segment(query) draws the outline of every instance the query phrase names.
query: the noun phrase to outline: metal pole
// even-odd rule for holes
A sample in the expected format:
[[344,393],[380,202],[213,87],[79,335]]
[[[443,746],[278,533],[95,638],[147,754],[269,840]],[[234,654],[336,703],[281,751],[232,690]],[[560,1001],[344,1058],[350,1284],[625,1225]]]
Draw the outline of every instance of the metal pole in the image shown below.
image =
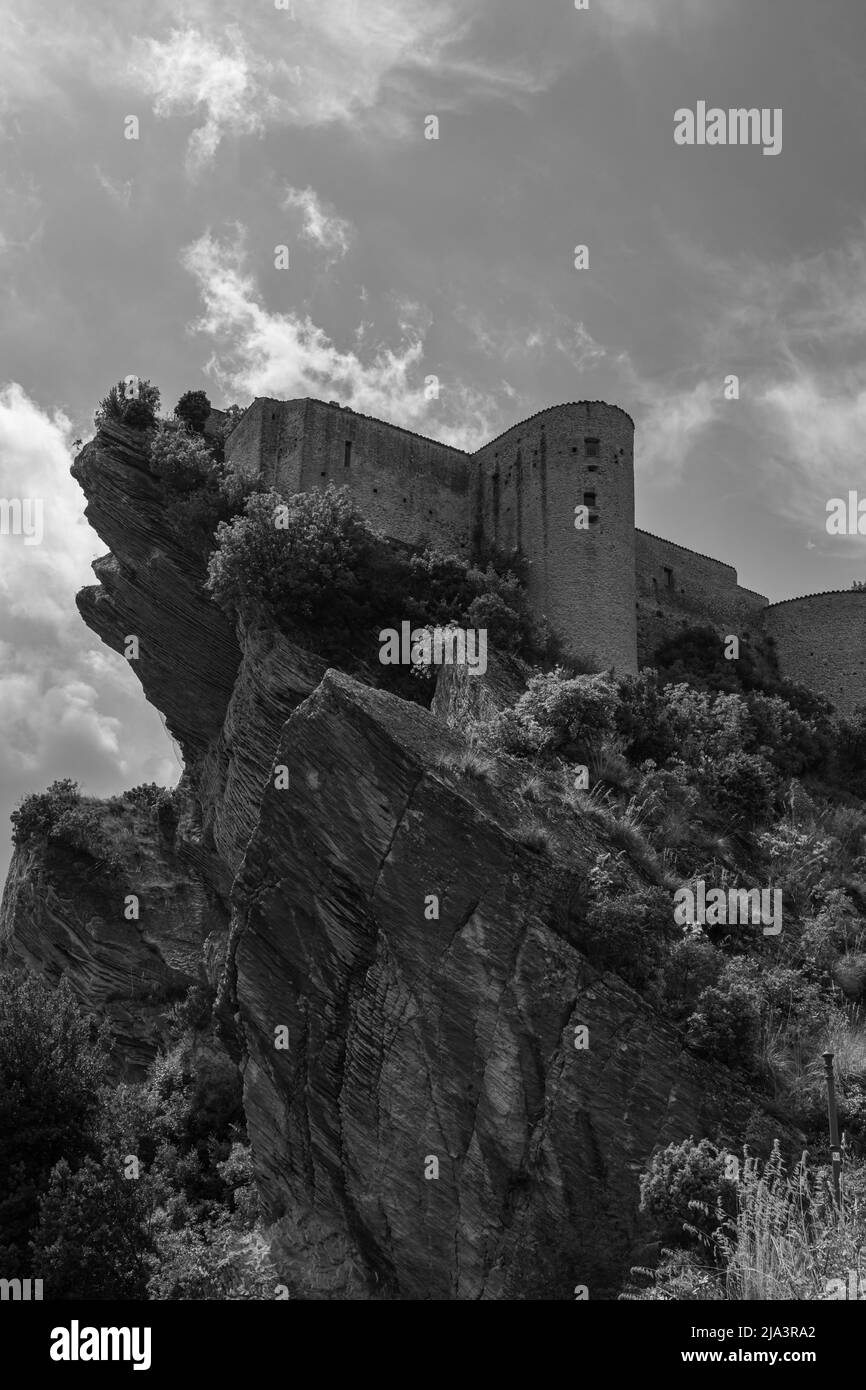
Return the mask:
[[828,1113],[830,1133],[834,1196],[837,1206],[841,1208],[841,1155],[838,1120],[835,1093],[833,1063],[834,1056],[833,1052],[828,1051],[823,1053],[826,1076],[828,1100]]

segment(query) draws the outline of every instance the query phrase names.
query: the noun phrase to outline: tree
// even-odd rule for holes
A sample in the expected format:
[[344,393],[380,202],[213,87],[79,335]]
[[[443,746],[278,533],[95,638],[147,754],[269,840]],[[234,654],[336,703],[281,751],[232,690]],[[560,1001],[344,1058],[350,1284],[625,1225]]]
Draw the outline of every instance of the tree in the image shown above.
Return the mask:
[[73,1164],[95,1150],[95,1129],[99,1108],[98,1090],[106,1078],[107,1035],[104,1027],[93,1037],[89,1021],[83,1016],[65,979],[55,990],[33,975],[19,972],[0,977],[0,1233],[0,1261],[5,1277],[26,1276],[27,1239],[38,1218],[39,1198],[48,1186],[52,1167],[62,1159]]
[[101,402],[95,418],[98,427],[107,420],[115,420],[131,428],[144,430],[155,426],[160,402],[160,390],[146,379],[140,380],[132,376],[111,387],[108,394]]
[[183,423],[190,432],[199,434],[203,433],[205,424],[211,413],[211,403],[206,393],[201,390],[185,392],[180,398],[175,407],[174,412],[175,417]]
[[53,1299],[145,1298],[149,1271],[146,1259],[151,1247],[145,1228],[148,1207],[138,1180],[124,1177],[120,1154],[101,1161],[87,1156],[76,1172],[64,1158],[52,1170],[48,1186],[39,1202],[39,1218],[31,1242],[32,1266],[45,1281],[48,1296]]

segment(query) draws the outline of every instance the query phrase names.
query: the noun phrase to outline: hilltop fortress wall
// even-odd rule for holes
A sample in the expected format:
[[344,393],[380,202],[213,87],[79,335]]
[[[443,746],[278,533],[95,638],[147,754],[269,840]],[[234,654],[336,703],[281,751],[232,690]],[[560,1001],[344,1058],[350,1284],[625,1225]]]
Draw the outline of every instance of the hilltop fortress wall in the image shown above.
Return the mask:
[[849,590],[827,592],[781,601],[765,609],[764,630],[775,639],[780,668],[788,678],[801,683],[826,698],[843,714],[852,714],[858,705],[866,703],[866,591]]
[[[622,409],[600,402],[580,402],[550,407],[511,428],[472,455],[333,403],[307,399],[288,401],[257,398],[229,437],[226,453],[230,467],[286,495],[334,484],[348,487],[365,517],[388,537],[414,545],[429,544],[468,557],[487,544],[506,554],[519,551],[529,562],[528,587],[534,612],[547,618],[570,652],[599,668],[630,672],[650,663],[659,644],[688,626],[710,624],[721,634],[747,637],[762,630],[775,639],[782,673],[824,695],[846,713],[866,698],[866,594],[855,591],[822,594],[770,605],[766,597],[739,586],[734,567],[634,528],[634,423]],[[575,529],[575,507],[589,508],[589,529]]]
[[640,666],[650,665],[659,645],[687,626],[712,625],[723,635],[731,633],[746,638],[760,626],[762,613],[768,604],[767,598],[739,586],[736,570],[731,566],[637,529],[636,536],[636,597],[638,617],[638,652]]
[[[600,402],[582,402],[548,408],[504,433],[471,457],[476,535],[507,554],[517,549],[530,560],[528,590],[535,613],[544,614],[573,654],[601,669],[611,666],[625,672],[637,670],[637,645],[634,588],[634,512],[633,421],[623,410]],[[575,529],[575,507],[588,507],[588,528]]]

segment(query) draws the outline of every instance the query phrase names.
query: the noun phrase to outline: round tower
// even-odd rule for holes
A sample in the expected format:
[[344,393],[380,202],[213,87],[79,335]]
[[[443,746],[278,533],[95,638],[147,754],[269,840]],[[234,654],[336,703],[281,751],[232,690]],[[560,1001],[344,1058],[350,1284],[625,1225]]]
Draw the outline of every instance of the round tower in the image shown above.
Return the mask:
[[774,639],[781,674],[829,700],[841,715],[851,716],[866,698],[866,590],[846,590],[825,592],[779,602],[762,610],[764,631]]
[[637,671],[634,499],[634,423],[622,409],[600,402],[580,402],[551,407],[508,430],[474,455],[473,503],[475,540],[506,553],[519,550],[529,562],[529,596],[536,615],[545,615],[570,654],[599,670],[613,667],[620,673]]

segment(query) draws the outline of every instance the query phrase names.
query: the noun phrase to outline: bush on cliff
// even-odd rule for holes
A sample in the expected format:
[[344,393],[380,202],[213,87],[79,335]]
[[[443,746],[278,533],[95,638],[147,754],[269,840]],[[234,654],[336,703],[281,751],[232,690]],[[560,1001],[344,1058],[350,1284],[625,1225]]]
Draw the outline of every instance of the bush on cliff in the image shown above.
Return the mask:
[[[414,627],[456,625],[489,628],[489,642],[500,650],[515,650],[529,631],[521,612],[522,592],[515,576],[477,567],[464,559],[429,550],[413,555],[389,544],[371,528],[355,506],[348,491],[330,486],[325,490],[296,495],[286,500],[275,492],[254,494],[245,501],[244,514],[218,527],[216,547],[210,559],[207,586],[220,606],[233,615],[249,604],[262,606],[287,634],[302,628],[306,644],[337,658],[363,658],[373,670],[381,643],[378,633],[408,620]],[[382,667],[383,680],[390,668]]]
[[375,537],[350,502],[347,491],[330,487],[323,492],[296,495],[286,502],[278,493],[258,493],[247,499],[243,515],[217,527],[217,544],[209,564],[207,586],[217,603],[232,612],[249,603],[264,605],[277,620],[307,625],[336,620],[340,626],[364,616],[368,609],[369,594],[363,582],[372,557]]
[[243,480],[227,472],[217,456],[222,451],[219,441],[212,443],[202,435],[185,429],[164,426],[154,431],[149,444],[150,468],[162,482],[167,518],[178,539],[187,547],[194,549],[205,559],[211,554],[218,525],[231,519],[242,507],[249,490]]
[[20,806],[11,815],[13,844],[23,846],[35,840],[51,841],[65,845],[77,854],[87,856],[112,873],[121,866],[114,847],[107,839],[102,820],[94,805],[85,802],[76,783],[68,778],[54,781],[44,793],[33,793],[24,798]]
[[174,409],[174,416],[185,425],[188,431],[195,434],[202,434],[206,423],[211,413],[211,403],[206,393],[202,390],[191,390],[184,393],[178,401]]
[[199,434],[163,426],[156,431],[149,442],[149,453],[151,469],[174,492],[187,492],[202,485],[214,473],[214,462],[212,452],[204,438]]
[[71,779],[65,778],[54,781],[45,792],[28,794],[16,810],[11,813],[12,839],[16,846],[24,845],[34,837],[47,836],[69,812],[80,805],[81,796],[78,784]]
[[538,673],[529,680],[526,690],[514,706],[495,716],[488,728],[490,745],[518,755],[536,754],[561,757],[574,761],[586,757],[612,728],[617,701],[616,688],[606,675],[570,677],[563,668],[558,667],[551,672]]
[[110,389],[108,394],[101,402],[96,414],[97,425],[106,420],[114,420],[134,429],[145,430],[156,426],[160,400],[160,390],[149,381],[132,378],[127,380],[122,379]]

